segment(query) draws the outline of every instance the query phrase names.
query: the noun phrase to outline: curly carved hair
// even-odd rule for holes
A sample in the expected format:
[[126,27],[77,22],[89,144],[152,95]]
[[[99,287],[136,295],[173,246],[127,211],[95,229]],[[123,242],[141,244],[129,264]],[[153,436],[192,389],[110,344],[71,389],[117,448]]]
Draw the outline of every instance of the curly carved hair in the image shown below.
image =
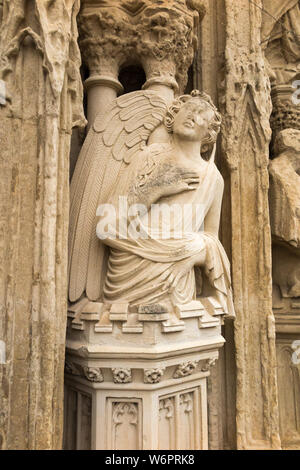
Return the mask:
[[181,108],[183,104],[192,99],[194,100],[197,99],[200,101],[205,103],[209,109],[210,109],[215,113],[209,125],[207,138],[206,136],[201,145],[208,146],[215,143],[217,139],[217,136],[220,131],[221,124],[222,120],[221,114],[219,113],[210,96],[203,92],[197,90],[193,90],[190,95],[183,95],[175,99],[168,109],[165,118],[165,125],[169,133],[173,133],[173,126],[176,114],[178,113]]

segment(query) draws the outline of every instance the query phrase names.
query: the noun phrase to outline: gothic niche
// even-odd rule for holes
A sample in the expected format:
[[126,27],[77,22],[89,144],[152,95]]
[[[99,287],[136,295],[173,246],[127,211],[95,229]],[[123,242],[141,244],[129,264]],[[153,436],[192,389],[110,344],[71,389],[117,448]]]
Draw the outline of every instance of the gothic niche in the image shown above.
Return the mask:
[[[138,448],[159,449],[161,436],[166,425],[161,417],[161,404],[176,400],[176,424],[166,443],[167,448],[181,449],[184,444],[183,435],[190,449],[208,448],[206,382],[211,369],[203,364],[214,364],[218,357],[218,349],[225,343],[220,331],[225,317],[234,317],[229,260],[218,237],[224,182],[215,164],[216,142],[220,130],[222,118],[209,95],[193,89],[193,62],[199,24],[203,11],[201,1],[180,1],[166,2],[137,1],[133,2],[102,2],[84,2],[79,20],[80,37],[79,41],[89,75],[86,79],[88,133],[79,155],[71,182],[69,249],[69,300],[67,346],[67,361],[76,364],[77,375],[69,367],[66,371],[66,397],[83,382],[94,398],[95,428],[91,440],[91,448]],[[78,437],[76,447],[83,446]],[[178,340],[182,347],[178,355]],[[142,398],[141,405],[133,405]],[[172,392],[173,399],[165,398]],[[130,416],[135,409],[134,421]]]

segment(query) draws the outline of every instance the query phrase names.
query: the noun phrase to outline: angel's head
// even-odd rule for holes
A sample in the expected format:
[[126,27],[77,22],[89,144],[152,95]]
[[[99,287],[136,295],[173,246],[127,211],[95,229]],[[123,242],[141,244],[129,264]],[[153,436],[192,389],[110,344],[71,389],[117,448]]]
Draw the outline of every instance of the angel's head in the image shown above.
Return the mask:
[[221,122],[221,116],[210,97],[205,93],[195,90],[189,95],[183,95],[174,100],[170,107],[168,109],[165,119],[165,125],[169,133],[173,133],[176,134],[185,140],[194,141],[200,141],[202,146],[216,143],[217,136],[220,130]]

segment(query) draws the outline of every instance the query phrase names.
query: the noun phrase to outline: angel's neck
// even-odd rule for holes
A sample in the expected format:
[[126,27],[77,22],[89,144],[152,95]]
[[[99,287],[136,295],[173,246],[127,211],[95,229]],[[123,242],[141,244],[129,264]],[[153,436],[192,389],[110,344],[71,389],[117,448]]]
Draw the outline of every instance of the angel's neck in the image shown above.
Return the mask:
[[176,135],[173,135],[173,144],[176,149],[176,152],[179,158],[185,159],[194,162],[199,162],[201,155],[201,142],[197,141],[192,141],[184,140]]

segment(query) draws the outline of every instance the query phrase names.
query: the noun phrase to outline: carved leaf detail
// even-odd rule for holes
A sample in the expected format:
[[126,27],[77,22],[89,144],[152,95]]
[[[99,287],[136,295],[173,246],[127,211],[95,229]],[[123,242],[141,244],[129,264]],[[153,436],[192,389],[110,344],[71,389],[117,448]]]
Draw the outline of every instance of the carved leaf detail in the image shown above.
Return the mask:
[[163,375],[165,368],[160,368],[156,369],[145,369],[144,374],[144,382],[147,383],[159,383]]

